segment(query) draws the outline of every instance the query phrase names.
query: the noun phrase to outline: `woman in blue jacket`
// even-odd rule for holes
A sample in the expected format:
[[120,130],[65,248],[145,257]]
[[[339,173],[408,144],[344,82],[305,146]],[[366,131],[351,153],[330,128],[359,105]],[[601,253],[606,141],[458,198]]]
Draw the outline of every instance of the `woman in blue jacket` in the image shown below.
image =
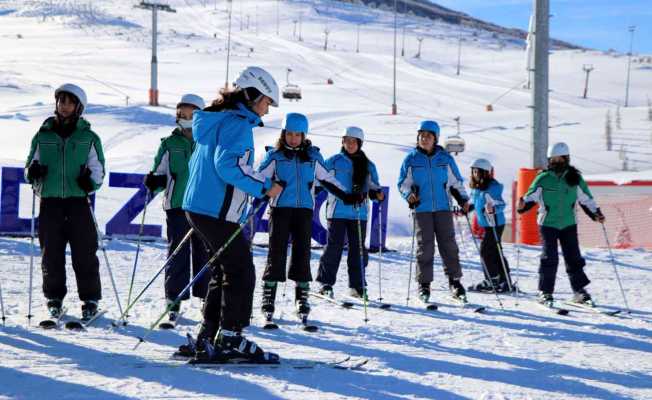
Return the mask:
[[485,232],[481,243],[480,254],[486,268],[484,281],[469,287],[470,291],[487,292],[493,292],[494,288],[499,292],[506,292],[510,290],[511,284],[508,262],[503,255],[501,240],[505,225],[504,209],[505,203],[502,197],[503,186],[492,177],[493,167],[487,159],[477,159],[471,166],[472,173],[470,181],[471,197],[479,225],[484,228]]
[[[263,69],[256,67],[247,67],[235,82],[235,89],[223,92],[221,97],[203,111],[195,111],[193,118],[193,136],[196,146],[189,163],[189,177],[182,205],[190,224],[213,254],[224,247],[246,219],[248,196],[275,198],[282,189],[280,185],[258,173],[252,167],[254,156],[253,127],[262,126],[261,116],[267,114],[269,106],[278,106],[278,87],[273,77]],[[220,360],[232,358],[244,358],[256,362],[268,362],[278,356],[263,352],[261,348],[241,334],[243,328],[248,327],[251,314],[255,281],[255,271],[249,242],[240,231],[224,249],[211,271],[211,278],[203,310],[204,319],[198,337],[199,344],[214,340],[217,351],[212,354]],[[209,352],[197,352],[197,359],[210,358]]]
[[345,195],[344,188],[326,169],[323,158],[317,147],[311,145],[311,141],[306,139],[309,128],[308,120],[305,115],[297,113],[288,113],[283,121],[281,134],[274,148],[269,151],[257,170],[265,177],[284,182],[284,189],[278,197],[270,201],[271,212],[269,230],[269,248],[267,264],[263,277],[263,292],[262,311],[269,322],[273,317],[277,283],[286,281],[286,268],[288,241],[292,236],[292,256],[287,278],[296,282],[295,295],[295,302],[297,313],[301,318],[306,318],[311,309],[308,301],[309,283],[312,279],[310,268],[310,252],[315,186],[318,184],[348,202],[351,195]]
[[[341,152],[326,160],[326,166],[337,179],[341,183],[345,185],[347,193],[351,193],[350,201],[343,201],[331,193],[328,198],[326,208],[328,224],[328,235],[327,244],[321,257],[318,275],[316,280],[322,284],[320,291],[321,294],[333,297],[333,289],[343,250],[345,237],[348,242],[348,254],[347,258],[349,285],[351,296],[362,298],[365,293],[364,269],[361,264],[360,249],[362,248],[365,267],[368,262],[368,254],[364,246],[368,208],[367,197],[373,200],[383,201],[384,195],[379,184],[377,171],[374,163],[370,161],[361,149],[364,139],[364,132],[359,127],[347,127],[343,136]],[[362,242],[358,238],[358,223],[360,223]]]
[[440,128],[436,121],[425,120],[420,123],[417,139],[417,147],[406,156],[402,165],[398,182],[398,190],[414,211],[414,221],[418,245],[417,254],[417,262],[418,270],[416,276],[419,287],[419,298],[426,303],[430,295],[430,284],[433,279],[433,268],[435,237],[443,263],[444,272],[448,278],[451,293],[455,299],[466,301],[466,292],[460,281],[462,274],[459,259],[459,250],[455,240],[455,232],[450,203],[449,192],[466,213],[470,206],[461,175],[454,159],[445,149],[437,144],[440,136]]

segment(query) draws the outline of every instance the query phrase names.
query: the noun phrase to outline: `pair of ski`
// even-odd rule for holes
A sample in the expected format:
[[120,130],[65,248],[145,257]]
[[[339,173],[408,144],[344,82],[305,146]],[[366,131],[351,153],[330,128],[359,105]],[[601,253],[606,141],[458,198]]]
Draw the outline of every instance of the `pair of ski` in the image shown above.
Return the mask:
[[[297,316],[302,326],[302,330],[311,333],[317,332],[319,329],[319,327],[308,322],[308,314],[298,313],[297,312]],[[265,320],[265,324],[263,325],[263,329],[268,330],[274,330],[279,329],[278,324],[274,322],[273,317],[273,313],[264,313]]]
[[52,317],[42,320],[39,324],[40,327],[47,330],[60,328],[62,322],[65,328],[65,329],[75,331],[84,331],[107,312],[106,310],[99,310],[96,314],[89,318],[84,319],[84,318],[79,319],[71,317],[72,318],[64,323],[63,322],[67,315],[67,307],[63,307],[57,317]]
[[[364,299],[350,296],[345,296],[345,300],[337,300],[332,297],[315,292],[310,291],[310,295],[312,296],[326,301],[332,304],[338,305],[346,309],[350,309],[356,306],[363,306]],[[373,300],[367,299],[367,306],[370,307],[378,308],[383,310],[387,310],[391,309],[391,304],[386,303],[382,301],[382,299],[377,300]]]

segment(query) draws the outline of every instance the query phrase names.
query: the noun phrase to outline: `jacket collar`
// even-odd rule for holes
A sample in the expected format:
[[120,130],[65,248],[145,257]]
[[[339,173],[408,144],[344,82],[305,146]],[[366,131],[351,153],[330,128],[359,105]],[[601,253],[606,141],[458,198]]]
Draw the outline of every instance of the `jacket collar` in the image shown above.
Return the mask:
[[264,126],[262,120],[259,116],[241,103],[237,103],[237,109],[233,110],[233,113],[246,119],[252,126],[256,126],[260,127]]

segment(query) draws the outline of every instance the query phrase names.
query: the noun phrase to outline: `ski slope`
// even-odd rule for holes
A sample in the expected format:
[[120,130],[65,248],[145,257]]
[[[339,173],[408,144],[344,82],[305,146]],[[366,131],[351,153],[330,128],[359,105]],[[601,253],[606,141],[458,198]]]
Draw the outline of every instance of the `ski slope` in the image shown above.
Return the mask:
[[[470,299],[490,306],[486,316],[442,304],[441,312],[427,313],[413,302],[405,306],[412,222],[395,186],[403,156],[414,146],[417,122],[427,117],[440,121],[444,138],[456,133],[455,117],[460,117],[460,130],[468,149],[456,158],[465,177],[474,158],[490,158],[499,181],[511,182],[518,168],[529,165],[530,93],[521,87],[526,78],[523,46],[512,39],[413,17],[399,19],[399,55],[405,25],[405,56],[397,60],[397,116],[391,116],[393,14],[349,4],[308,0],[280,2],[280,35],[276,35],[276,1],[234,1],[229,82],[246,66],[256,64],[270,70],[283,86],[287,67],[292,69],[290,81],[301,86],[304,98],[301,102],[282,101],[255,133],[258,158],[276,140],[284,113],[301,111],[310,117],[311,139],[327,157],[339,151],[341,130],[355,124],[366,130],[365,152],[377,163],[382,183],[390,187],[389,247],[399,250],[384,257],[382,295],[397,307],[391,311],[369,310],[369,323],[364,325],[362,310],[344,311],[314,299],[312,316],[322,329],[314,335],[301,332],[294,322],[291,285],[278,305],[284,321],[279,332],[262,331],[257,318],[248,333],[265,348],[286,358],[327,360],[348,354],[370,360],[362,371],[272,369],[198,370],[170,365],[164,360],[199,320],[198,303],[189,308],[177,332],[153,332],[150,342],[130,350],[164,306],[162,282],[158,282],[135,310],[130,326],[112,331],[107,320],[118,316],[110,281],[102,266],[104,303],[109,315],[86,333],[46,332],[25,325],[29,240],[0,238],[1,280],[8,320],[0,335],[0,347],[4,356],[0,372],[0,395],[9,398],[302,398],[569,399],[652,399],[650,278],[652,254],[641,250],[617,251],[618,267],[634,314],[619,319],[579,311],[565,317],[549,314],[524,299],[503,298],[504,311],[493,296],[477,295]],[[78,83],[87,91],[90,103],[86,116],[102,139],[109,171],[147,173],[160,140],[174,128],[174,106],[182,93],[193,92],[212,100],[226,79],[226,2],[204,6],[204,0],[167,1],[178,13],[159,13],[159,82],[161,107],[148,106],[151,13],[132,8],[133,2],[61,0],[25,1],[0,1],[0,129],[0,166],[23,166],[33,134],[53,110],[52,90],[65,81]],[[614,142],[628,147],[636,173],[622,172],[618,151],[606,151],[603,137],[606,113],[615,121],[617,104],[624,102],[625,55],[577,50],[551,52],[550,142],[564,140],[571,146],[573,163],[589,176],[622,181],[652,178],[652,122],[647,120],[647,96],[652,94],[652,68],[633,63],[629,108],[620,108],[621,127],[614,126]],[[598,302],[614,308],[623,306],[606,249],[585,249],[592,293]],[[123,304],[126,297],[136,244],[114,240],[109,245],[109,256]],[[102,226],[134,192],[105,186],[97,193],[98,219]],[[164,244],[145,245],[135,287],[141,288],[165,260]],[[537,248],[524,248],[517,277],[526,293],[536,292]],[[466,285],[481,279],[480,266],[467,234],[462,249]],[[447,300],[440,265],[436,265],[434,301]],[[368,277],[372,297],[378,295],[377,259],[372,256]],[[581,99],[584,81],[583,64],[594,64],[588,99]],[[35,311],[44,312],[37,257],[35,280]],[[146,222],[164,224],[164,214],[158,204],[149,208]],[[30,217],[29,187],[22,187],[20,217]],[[70,269],[68,307],[78,314],[73,275]],[[571,296],[562,266],[557,289],[560,299]],[[255,247],[255,263],[260,277],[267,251]],[[455,75],[459,35],[463,37],[461,76]],[[302,41],[293,35],[293,21],[301,18]],[[347,284],[344,267],[335,293],[343,293]],[[423,36],[422,57],[416,60],[417,36]],[[517,261],[514,247],[505,247],[512,266]],[[360,53],[355,53],[357,24],[360,28]],[[324,30],[329,29],[328,50],[324,52]],[[313,251],[313,275],[321,252]]]

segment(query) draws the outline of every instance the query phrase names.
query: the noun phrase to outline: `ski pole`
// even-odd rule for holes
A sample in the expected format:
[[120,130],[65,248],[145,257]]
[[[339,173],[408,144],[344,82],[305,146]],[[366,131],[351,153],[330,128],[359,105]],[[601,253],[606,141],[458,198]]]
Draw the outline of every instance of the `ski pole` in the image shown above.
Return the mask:
[[248,217],[247,220],[240,224],[230,237],[226,241],[211,257],[204,265],[202,268],[193,278],[180,293],[174,301],[169,303],[164,311],[150,326],[144,336],[137,338],[139,339],[138,343],[134,346],[133,350],[136,350],[141,343],[145,342],[145,339],[151,334],[153,330],[159,323],[182,299],[189,291],[190,289],[219,258],[232,242],[242,231],[251,218],[253,218],[259,210],[266,202],[261,202]]
[[412,237],[411,246],[410,259],[409,268],[408,283],[408,287],[406,301],[406,306],[409,305],[410,297],[410,291],[412,271],[414,256],[415,239],[416,233],[416,216],[414,211],[412,211],[412,218],[413,222]]
[[92,217],[98,237],[98,242],[102,251],[105,261],[106,266],[111,282],[118,307],[119,311],[122,316],[123,310],[121,304],[112,271],[110,266],[109,261],[106,250],[96,217],[92,207],[90,197],[87,197],[88,204],[90,213]]
[[4,327],[6,319],[5,312],[4,303],[2,293],[2,289],[0,284],[0,303],[2,323]]
[[608,236],[604,222],[601,222],[603,232],[606,243],[609,251],[612,264],[619,286],[625,305],[628,314],[632,314],[628,304],[623,286],[617,269],[614,255],[609,241]]
[[368,319],[367,306],[368,301],[365,276],[364,255],[364,246],[361,225],[361,205],[356,205],[357,213],[356,217],[357,223],[357,230],[359,246],[360,260],[360,270],[363,293],[364,322],[366,323],[370,320]]
[[378,256],[378,278],[379,294],[378,301],[383,302],[382,291],[382,256],[383,248],[382,237],[383,239],[382,232],[382,202],[378,202],[378,237],[379,241]]
[[[486,265],[483,258],[476,240],[475,236],[471,233],[472,240],[480,259],[484,272],[488,278],[501,309],[505,309],[501,301],[496,288]],[[471,225],[470,220],[466,212],[465,217],[470,231],[471,229]]]
[[513,288],[511,275],[507,268],[501,244],[500,244],[498,236],[496,230],[496,225],[495,220],[493,216],[487,213],[487,218],[491,224],[491,228],[500,258],[504,274],[507,279],[508,286],[510,293],[513,292]]
[[148,190],[146,195],[145,202],[138,235],[137,244],[137,248],[133,266],[132,271],[128,294],[127,303],[128,306],[131,302],[131,298],[135,277],[139,256],[141,244],[141,240],[143,235],[146,213],[150,197],[151,192]]
[[[519,229],[520,216],[517,216],[517,220],[513,222],[513,227],[515,234],[515,241],[517,257],[516,260],[516,265],[515,274],[517,277],[519,276],[520,262],[521,249],[519,241],[520,241],[520,233]],[[520,294],[518,281],[516,287],[516,298],[515,305],[518,306],[519,304],[519,296]]]
[[175,250],[168,257],[163,265],[149,282],[145,286],[141,291],[134,299],[132,303],[128,304],[123,313],[118,319],[118,321],[123,321],[123,324],[126,324],[126,315],[158,277],[168,266],[169,264],[174,258],[181,250],[186,242],[190,239],[194,229],[190,228],[186,234],[177,246]]
[[[30,238],[30,257],[29,278],[28,301],[28,312],[27,317],[29,326],[31,322],[31,318],[33,317],[31,310],[32,306],[33,275],[34,255],[35,249],[34,245],[35,231],[35,206],[36,192],[37,191],[33,190],[32,197],[31,219]],[[3,313],[3,323],[4,321],[4,311]]]

